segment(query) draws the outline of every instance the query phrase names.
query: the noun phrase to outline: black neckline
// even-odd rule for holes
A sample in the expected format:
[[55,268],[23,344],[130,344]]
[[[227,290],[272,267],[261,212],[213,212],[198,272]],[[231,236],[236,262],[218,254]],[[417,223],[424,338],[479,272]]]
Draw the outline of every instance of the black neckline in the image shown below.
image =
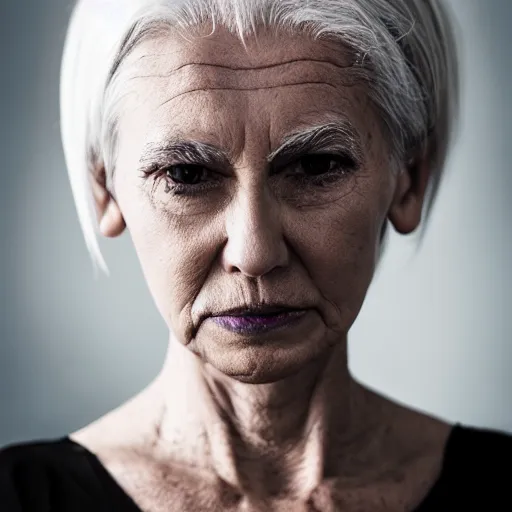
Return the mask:
[[[104,493],[113,504],[127,512],[142,512],[133,499],[127,494],[101,462],[99,458],[85,447],[68,436],[59,439],[58,442],[71,446],[74,451],[80,452],[84,455],[87,462],[95,479],[99,484]],[[451,456],[455,451],[454,447],[459,436],[459,432],[463,431],[464,427],[457,423],[452,426],[445,444],[442,463],[442,468],[438,477],[427,494],[414,512],[421,512],[430,502],[435,501],[435,498],[443,484],[449,471]]]
[[84,457],[95,481],[99,486],[106,497],[108,501],[108,506],[115,506],[114,510],[120,509],[124,512],[142,512],[135,502],[124,490],[106,468],[95,454],[79,443],[75,441],[68,436],[65,436],[59,439],[59,442],[69,446],[76,452],[81,453]]

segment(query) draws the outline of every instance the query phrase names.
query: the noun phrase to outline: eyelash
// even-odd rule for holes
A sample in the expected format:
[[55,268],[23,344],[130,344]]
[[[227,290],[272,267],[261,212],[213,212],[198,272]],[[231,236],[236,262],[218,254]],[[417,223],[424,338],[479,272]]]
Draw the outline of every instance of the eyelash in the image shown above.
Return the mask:
[[301,184],[306,184],[313,183],[314,186],[323,187],[327,185],[335,183],[340,179],[349,174],[356,171],[359,167],[357,163],[352,157],[347,154],[339,153],[340,154],[317,153],[307,154],[287,167],[297,168],[304,159],[313,158],[325,158],[328,162],[335,161],[336,165],[335,169],[331,169],[324,173],[314,176],[304,174],[292,177]]
[[186,167],[184,168],[198,167],[210,173],[212,172],[204,166],[196,164],[182,163],[160,166],[156,164],[147,171],[143,171],[146,177],[152,177],[154,183],[153,188],[157,185],[161,178],[164,178],[166,185],[165,193],[171,192],[174,196],[195,196],[208,189],[213,188],[212,185],[207,185],[203,184],[197,185],[191,185],[176,183],[169,184],[172,179],[167,177],[167,172],[178,167]]
[[[335,183],[344,176],[359,169],[358,163],[353,158],[346,154],[338,154],[316,153],[305,155],[284,168],[297,168],[301,162],[308,158],[325,158],[336,163],[336,168],[315,176],[303,174],[298,176],[291,175],[292,179],[301,184],[312,184],[318,187],[323,187]],[[152,176],[154,183],[153,188],[158,184],[160,177],[165,179],[166,187],[165,192],[170,192],[176,196],[192,197],[200,194],[206,190],[214,188],[214,185],[202,183],[193,185],[173,182],[173,179],[167,175],[168,172],[179,167],[190,168],[196,167],[203,171],[203,179],[205,174],[214,174],[213,171],[202,165],[187,163],[178,163],[171,165],[167,165],[161,166],[156,164],[148,170],[143,171],[146,177]],[[219,180],[215,178],[214,182]],[[276,174],[275,170],[272,174]]]

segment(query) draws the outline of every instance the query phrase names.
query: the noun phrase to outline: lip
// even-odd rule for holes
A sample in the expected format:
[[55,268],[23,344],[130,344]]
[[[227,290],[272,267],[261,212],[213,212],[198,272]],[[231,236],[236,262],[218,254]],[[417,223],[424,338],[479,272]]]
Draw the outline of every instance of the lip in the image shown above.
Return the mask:
[[217,313],[209,315],[213,317],[235,317],[258,316],[277,314],[285,314],[304,310],[303,308],[277,304],[266,304],[262,305],[245,306],[233,308]]
[[227,330],[238,334],[249,335],[261,334],[267,332],[294,326],[300,322],[305,316],[307,311],[303,309],[299,310],[281,310],[280,313],[272,315],[229,315],[214,316],[210,319],[217,325]]

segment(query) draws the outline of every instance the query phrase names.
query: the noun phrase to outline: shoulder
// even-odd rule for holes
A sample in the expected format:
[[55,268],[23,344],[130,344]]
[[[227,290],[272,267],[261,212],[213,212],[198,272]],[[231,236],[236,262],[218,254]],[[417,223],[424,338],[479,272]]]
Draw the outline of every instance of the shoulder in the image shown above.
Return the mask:
[[[27,510],[45,510],[41,508],[28,508],[25,497],[30,492],[37,499],[41,501],[41,507],[47,506],[42,498],[48,486],[47,477],[44,469],[45,443],[37,442],[26,442],[17,444],[11,444],[0,449],[0,510],[8,512],[21,512]],[[29,491],[29,486],[33,488]]]
[[488,507],[492,505],[508,505],[512,511],[512,496],[509,489],[512,482],[512,434],[501,431],[490,429],[485,429],[456,425],[453,429],[447,444],[440,488],[445,496],[449,496],[457,502]]
[[[489,470],[494,468],[501,471],[507,469],[499,465],[494,465],[502,461],[511,460],[512,454],[512,434],[503,431],[492,429],[486,429],[457,425],[453,429],[447,448],[447,464],[451,463],[458,466],[469,464],[470,466],[483,463],[492,464],[486,468]],[[512,471],[510,467],[508,471]]]
[[5,512],[42,512],[64,510],[57,505],[57,500],[65,500],[68,494],[85,493],[87,489],[81,489],[79,470],[71,445],[63,439],[32,441],[7,445],[0,449],[0,511]]
[[51,448],[55,441],[26,441],[28,442],[13,443],[0,448],[0,474],[4,485],[6,478],[13,479],[21,479],[23,474],[30,474],[31,477],[35,477],[39,473],[43,476],[45,466],[47,466],[53,455]]

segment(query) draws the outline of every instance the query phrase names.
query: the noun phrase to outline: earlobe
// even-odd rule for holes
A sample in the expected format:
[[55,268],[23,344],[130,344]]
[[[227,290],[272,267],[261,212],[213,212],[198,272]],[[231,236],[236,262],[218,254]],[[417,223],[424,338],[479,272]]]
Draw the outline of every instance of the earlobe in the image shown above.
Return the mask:
[[388,215],[389,219],[397,231],[402,234],[408,234],[414,231],[418,227],[421,222],[424,198],[429,178],[429,167],[427,159],[412,160],[400,173],[397,177],[394,197]]
[[96,208],[96,212],[100,230],[103,236],[108,237],[115,237],[120,235],[126,227],[123,216],[116,201],[106,188],[105,183],[104,171],[100,171],[96,176],[91,175],[90,179],[93,196]]
[[123,232],[126,226],[122,214],[116,201],[109,194],[109,200],[107,206],[99,223],[101,233],[106,237],[117,237]]

